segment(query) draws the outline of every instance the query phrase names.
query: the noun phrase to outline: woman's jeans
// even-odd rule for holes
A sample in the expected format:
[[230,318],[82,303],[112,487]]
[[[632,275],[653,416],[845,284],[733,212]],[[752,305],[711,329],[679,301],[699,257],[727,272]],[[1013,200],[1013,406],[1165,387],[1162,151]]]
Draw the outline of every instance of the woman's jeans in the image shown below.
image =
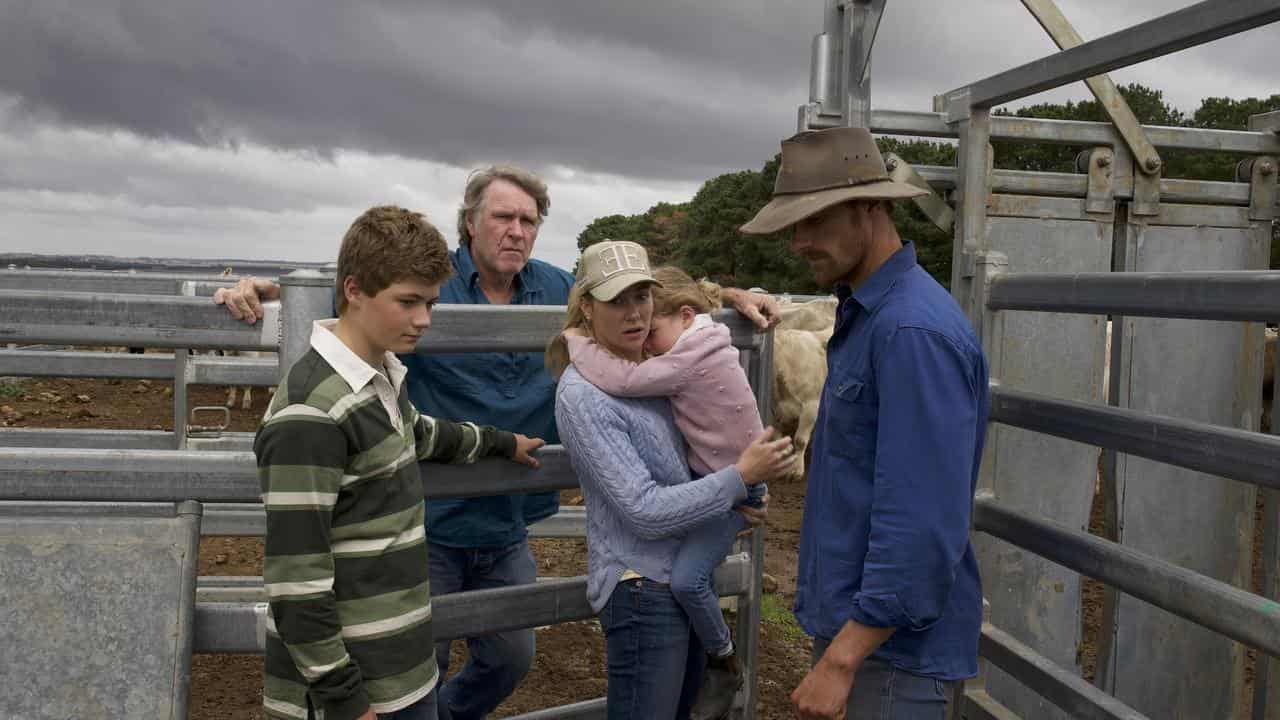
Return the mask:
[[671,592],[687,613],[691,626],[704,647],[713,655],[724,656],[732,648],[731,635],[720,608],[719,598],[714,589],[713,572],[730,550],[738,533],[746,527],[745,519],[737,511],[730,511],[723,518],[708,522],[696,527],[685,536],[673,560],[671,575]]
[[608,677],[607,717],[611,720],[686,720],[701,682],[706,658],[703,646],[691,631],[688,618],[668,585],[642,579],[619,582],[598,617],[606,638]]

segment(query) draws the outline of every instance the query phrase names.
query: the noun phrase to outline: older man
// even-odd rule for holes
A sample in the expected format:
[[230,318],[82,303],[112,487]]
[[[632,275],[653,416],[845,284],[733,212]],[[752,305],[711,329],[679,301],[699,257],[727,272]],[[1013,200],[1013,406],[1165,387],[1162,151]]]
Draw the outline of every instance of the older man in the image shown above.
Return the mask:
[[814,637],[814,666],[791,696],[801,718],[942,719],[954,683],[976,673],[982,592],[968,529],[988,416],[986,362],[975,334],[954,299],[918,265],[913,245],[900,239],[890,216],[891,202],[923,193],[917,188],[890,181],[872,135],[863,128],[841,128],[800,134],[782,142],[782,158],[773,198],[741,231],[764,234],[791,228],[791,250],[809,262],[821,286],[834,286],[839,302],[834,332],[828,344],[828,371],[815,428],[801,537],[795,611],[803,628]]
[[[531,172],[508,165],[480,169],[469,176],[458,216],[459,247],[451,254],[455,275],[442,287],[441,304],[566,305],[574,279],[570,273],[531,257],[541,224],[549,209],[548,186]],[[554,380],[547,374],[541,353],[457,353],[404,356],[410,399],[420,411],[444,419],[474,421],[559,443],[554,417]],[[433,596],[535,582],[536,568],[527,540],[527,526],[558,511],[557,492],[486,497],[430,500],[426,506]],[[530,668],[536,646],[533,629],[468,638],[468,663],[439,690],[440,718],[462,720],[483,718],[509,696]],[[280,288],[264,278],[244,278],[234,288],[218,292],[213,301],[225,304],[232,316],[252,322],[263,316],[260,300],[278,298]],[[722,298],[764,328],[777,320],[779,307],[769,296],[725,287]],[[443,680],[449,664],[449,643],[441,642],[436,649]]]

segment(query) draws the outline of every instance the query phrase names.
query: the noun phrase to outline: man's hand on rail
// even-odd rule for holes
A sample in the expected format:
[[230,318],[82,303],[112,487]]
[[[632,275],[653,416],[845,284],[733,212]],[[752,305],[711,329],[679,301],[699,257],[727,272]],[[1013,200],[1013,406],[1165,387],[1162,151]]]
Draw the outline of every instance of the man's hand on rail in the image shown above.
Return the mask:
[[217,289],[213,296],[213,303],[224,305],[233,318],[244,321],[251,325],[263,317],[262,301],[280,299],[280,287],[266,278],[247,276],[241,278],[234,287]]
[[730,305],[756,324],[762,330],[766,330],[780,322],[780,306],[777,300],[768,294],[747,291],[737,288],[727,288],[721,288],[721,300]]

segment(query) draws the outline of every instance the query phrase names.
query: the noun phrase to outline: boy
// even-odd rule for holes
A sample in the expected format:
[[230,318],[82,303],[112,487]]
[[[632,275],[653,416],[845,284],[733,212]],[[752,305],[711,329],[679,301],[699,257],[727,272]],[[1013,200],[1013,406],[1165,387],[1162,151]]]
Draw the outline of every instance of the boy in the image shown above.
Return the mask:
[[411,352],[424,330],[452,267],[444,238],[422,215],[391,206],[373,208],[356,219],[344,237],[337,264],[337,319],[315,322],[308,352],[291,367],[266,412],[255,443],[267,520],[264,579],[269,601],[263,705],[268,717],[328,720],[435,720],[438,667],[433,648],[423,493],[417,460],[469,463],[482,456],[501,455],[536,468],[538,462],[529,454],[544,442],[468,423],[448,423],[418,413],[409,402],[403,383],[406,370],[393,353]]

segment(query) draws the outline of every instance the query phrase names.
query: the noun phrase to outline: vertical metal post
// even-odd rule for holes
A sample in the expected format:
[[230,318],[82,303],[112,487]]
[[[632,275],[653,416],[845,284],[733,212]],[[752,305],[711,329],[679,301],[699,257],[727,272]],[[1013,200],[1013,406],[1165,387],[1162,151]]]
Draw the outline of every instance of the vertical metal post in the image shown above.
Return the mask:
[[197,579],[199,568],[198,558],[203,507],[200,502],[189,500],[176,504],[175,513],[181,521],[186,538],[184,547],[192,549],[195,556],[181,559],[182,584],[179,591],[180,607],[179,627],[182,640],[178,648],[178,655],[175,670],[175,694],[178,700],[176,717],[186,717],[189,706],[193,656]]
[[[188,389],[186,379],[189,356],[189,350],[185,348],[173,350],[174,359],[173,388],[172,398],[173,402],[173,430],[175,443],[174,447],[179,450],[187,450],[189,408]],[[185,296],[195,296],[195,284],[191,282],[182,282],[179,288],[179,294]]]
[[842,76],[844,91],[843,113],[844,125],[851,127],[870,127],[871,102],[870,93],[871,88],[870,67],[871,54],[886,0],[844,0],[843,7],[845,22],[845,49]]
[[186,371],[189,359],[189,350],[185,348],[180,348],[173,351],[174,361],[173,390],[173,408],[174,420],[173,424],[174,442],[174,447],[179,450],[187,450],[188,430],[188,415],[189,411],[188,390],[186,382]]
[[973,307],[971,285],[977,253],[987,249],[987,207],[990,194],[990,111],[985,109],[973,109],[968,117],[959,121],[959,135],[957,205],[960,221],[955,224],[955,239],[953,245],[953,264],[951,290],[969,317],[975,329],[980,328],[982,321],[982,308]]
[[279,353],[279,371],[282,380],[289,368],[307,352],[313,321],[333,316],[334,298],[334,279],[314,270],[305,269],[294,271],[280,277],[281,293],[281,333]]
[[[750,554],[751,572],[750,590],[738,599],[736,645],[744,666],[745,680],[737,717],[745,719],[756,718],[757,684],[759,676],[759,630],[762,616],[764,528],[756,528],[747,539],[739,542],[739,551],[745,550]],[[756,396],[758,410],[765,427],[771,423],[773,364],[773,330],[764,333],[762,344],[752,352],[748,378]]]
[[[1112,693],[1114,686],[1113,663],[1117,623],[1119,595],[1114,587],[1104,584],[1100,624],[1097,638],[1095,668],[1093,684],[1106,692]],[[1126,330],[1128,326],[1123,315],[1108,316],[1110,345],[1108,354],[1105,360],[1108,364],[1107,384],[1104,388],[1107,406],[1122,407],[1121,396],[1127,386],[1124,370],[1132,366],[1125,354],[1131,353],[1131,345]],[[1103,448],[1101,454],[1098,492],[1102,493],[1104,538],[1117,544],[1121,541],[1118,471],[1118,453],[1113,449]],[[1129,205],[1121,202],[1116,207],[1113,224],[1112,272],[1131,271]],[[1125,152],[1116,157],[1129,158]]]

